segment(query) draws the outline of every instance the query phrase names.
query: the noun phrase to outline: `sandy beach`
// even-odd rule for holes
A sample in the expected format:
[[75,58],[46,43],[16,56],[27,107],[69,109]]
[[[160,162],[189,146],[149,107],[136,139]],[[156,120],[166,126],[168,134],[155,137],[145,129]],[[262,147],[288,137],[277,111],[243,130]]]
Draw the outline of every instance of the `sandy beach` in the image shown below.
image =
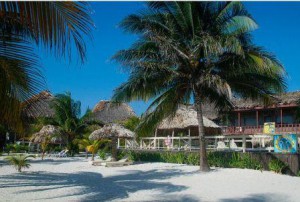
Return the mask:
[[299,201],[300,197],[299,186],[300,188],[300,178],[276,174],[271,172],[242,169],[216,169],[209,173],[199,173],[197,166],[192,166],[162,163],[146,163],[117,168],[111,168],[91,166],[85,158],[67,158],[63,159],[47,159],[43,161],[37,159],[32,161],[32,166],[22,173],[18,173],[14,168],[7,165],[1,159],[0,176],[0,192],[1,196],[0,201],[31,201],[35,200],[40,201],[221,201],[225,202],[234,201]]

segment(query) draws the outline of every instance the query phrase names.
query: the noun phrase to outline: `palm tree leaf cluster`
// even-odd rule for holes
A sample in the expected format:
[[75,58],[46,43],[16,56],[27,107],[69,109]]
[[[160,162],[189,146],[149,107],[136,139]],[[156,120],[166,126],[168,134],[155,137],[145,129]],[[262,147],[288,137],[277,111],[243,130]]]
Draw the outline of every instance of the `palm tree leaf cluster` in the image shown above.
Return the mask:
[[255,30],[258,26],[252,17],[240,2],[150,2],[147,9],[137,14],[130,15],[123,20],[120,25],[125,31],[138,35],[139,39],[128,49],[117,52],[113,58],[129,71],[130,75],[129,80],[116,89],[113,99],[117,101],[151,100],[151,104],[145,113],[138,130],[143,133],[151,133],[162,119],[174,113],[180,104],[194,102],[198,99],[200,103],[207,102],[213,103],[218,109],[227,109],[232,106],[231,101],[231,96],[268,100],[273,93],[285,91],[285,73],[282,65],[275,56],[253,43],[251,35],[251,31]]
[[21,113],[22,103],[40,91],[44,88],[44,80],[40,70],[39,56],[35,54],[36,48],[44,48],[52,53],[56,56],[70,59],[76,50],[82,63],[85,61],[86,55],[85,36],[90,36],[93,25],[90,15],[91,11],[87,3],[81,2],[19,2],[0,2],[0,9],[0,78],[1,84],[0,93],[1,97],[0,104],[0,123],[15,129],[22,127]]

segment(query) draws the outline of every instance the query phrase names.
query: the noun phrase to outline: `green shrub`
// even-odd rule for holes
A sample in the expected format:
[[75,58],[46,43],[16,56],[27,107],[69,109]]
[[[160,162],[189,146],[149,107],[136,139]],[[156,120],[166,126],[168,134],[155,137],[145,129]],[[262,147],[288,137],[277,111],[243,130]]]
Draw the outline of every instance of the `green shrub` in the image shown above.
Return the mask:
[[199,165],[200,163],[200,158],[198,153],[189,153],[187,156],[187,164],[192,165]]
[[105,160],[106,159],[106,155],[105,151],[101,150],[98,151],[98,155],[101,159]]
[[268,165],[270,170],[275,172],[276,173],[282,173],[282,172],[286,167],[287,169],[287,165],[278,159],[274,159],[270,161]]
[[230,154],[229,152],[226,156],[225,153],[219,152],[209,152],[208,155],[208,161],[210,166],[221,167],[227,168],[231,166],[229,166],[231,155],[229,158],[228,155]]

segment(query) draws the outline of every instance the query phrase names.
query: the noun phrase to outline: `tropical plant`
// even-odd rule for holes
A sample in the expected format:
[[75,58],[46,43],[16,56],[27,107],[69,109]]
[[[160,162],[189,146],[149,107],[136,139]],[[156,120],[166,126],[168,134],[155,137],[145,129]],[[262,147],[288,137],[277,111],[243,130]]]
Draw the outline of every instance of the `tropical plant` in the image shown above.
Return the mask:
[[67,137],[67,142],[69,143],[73,141],[76,135],[76,133],[83,129],[85,125],[84,124],[81,120],[80,117],[81,109],[81,105],[80,101],[74,101],[71,97],[71,93],[68,92],[64,94],[57,94],[53,100],[51,104],[51,106],[55,112],[54,117],[54,125],[58,126],[63,132]]
[[51,142],[51,138],[48,136],[49,137],[45,137],[41,143],[40,143],[42,155],[42,161],[44,158],[45,154],[48,149],[49,151],[49,146]]
[[92,161],[94,161],[94,157],[96,153],[97,153],[102,142],[99,140],[94,140],[91,145],[87,146],[87,151],[92,153]]
[[197,112],[200,148],[200,170],[205,171],[209,170],[206,152],[202,111],[202,103],[207,102],[214,104],[217,109],[230,109],[232,93],[238,97],[256,99],[271,100],[271,94],[285,91],[285,73],[283,67],[276,57],[252,42],[250,32],[258,27],[241,2],[149,2],[147,10],[138,14],[130,15],[123,20],[120,25],[125,31],[138,35],[139,39],[131,48],[117,52],[112,58],[128,69],[130,75],[128,80],[114,91],[113,100],[118,102],[123,101],[128,102],[136,100],[152,101],[142,118],[137,130],[141,134],[153,133],[160,121],[168,116],[174,115],[180,104],[193,102]]
[[276,172],[274,173],[279,173],[281,174],[284,169],[287,168],[287,165],[283,162],[278,159],[274,159],[270,161],[268,165],[270,170]]
[[0,18],[1,25],[0,44],[0,80],[1,84],[0,91],[0,123],[8,126],[16,131],[23,131],[22,110],[23,102],[44,88],[44,81],[40,71],[40,64],[39,59],[34,50],[36,46],[46,48],[52,52],[58,57],[71,56],[74,48],[76,49],[83,63],[85,60],[86,50],[84,36],[90,36],[93,23],[90,15],[90,11],[87,3],[83,2],[23,2],[19,1],[11,2],[7,1],[1,3],[0,8],[1,15]]
[[29,158],[34,158],[34,156],[32,155],[18,155],[14,156],[9,156],[5,158],[9,163],[10,164],[15,167],[18,172],[21,172],[23,168],[29,168],[30,166],[29,162]]

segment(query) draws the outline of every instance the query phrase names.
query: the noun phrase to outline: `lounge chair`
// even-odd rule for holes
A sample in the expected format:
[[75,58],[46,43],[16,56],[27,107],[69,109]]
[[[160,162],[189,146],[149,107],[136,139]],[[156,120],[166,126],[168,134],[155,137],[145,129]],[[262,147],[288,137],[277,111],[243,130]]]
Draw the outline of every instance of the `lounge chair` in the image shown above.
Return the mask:
[[56,154],[55,156],[58,157],[67,157],[68,150],[62,150],[62,151]]
[[108,167],[120,167],[124,166],[131,165],[134,163],[131,161],[129,161],[128,157],[126,157],[122,158],[122,159],[118,161],[110,162],[105,163],[105,166]]
[[93,163],[91,164],[95,166],[99,166],[103,165],[108,162],[111,162],[112,160],[111,156],[110,155],[107,159],[103,160],[103,159],[91,162]]

